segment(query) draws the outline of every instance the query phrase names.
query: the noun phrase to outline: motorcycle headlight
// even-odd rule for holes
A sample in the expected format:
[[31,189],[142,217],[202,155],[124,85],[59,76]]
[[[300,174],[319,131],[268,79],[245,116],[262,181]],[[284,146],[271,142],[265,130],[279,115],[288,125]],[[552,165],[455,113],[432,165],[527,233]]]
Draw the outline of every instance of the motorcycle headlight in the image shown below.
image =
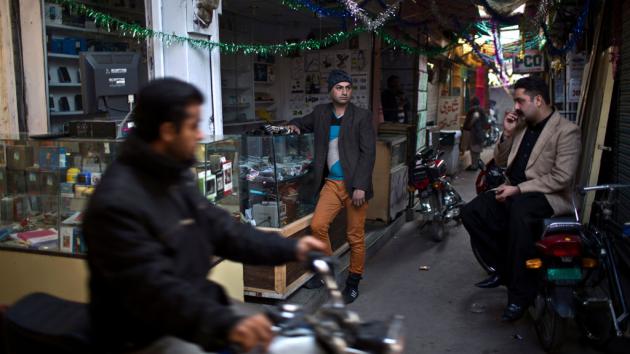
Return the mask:
[[384,339],[384,343],[387,349],[386,354],[402,354],[404,350],[404,333],[403,316],[395,316],[390,323],[386,338]]

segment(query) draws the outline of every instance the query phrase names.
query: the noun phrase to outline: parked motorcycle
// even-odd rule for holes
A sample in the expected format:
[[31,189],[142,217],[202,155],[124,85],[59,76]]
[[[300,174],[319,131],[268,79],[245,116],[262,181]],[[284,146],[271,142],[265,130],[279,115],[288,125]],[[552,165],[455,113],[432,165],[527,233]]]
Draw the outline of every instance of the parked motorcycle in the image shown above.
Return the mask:
[[489,114],[487,118],[487,122],[485,126],[485,132],[484,146],[486,147],[493,146],[498,140],[501,134],[500,126],[499,126],[495,111],[493,108],[490,108]]
[[423,216],[423,220],[430,231],[431,236],[434,241],[439,242],[443,240],[447,232],[446,226],[451,220],[459,221],[460,215],[460,210],[463,203],[461,196],[452,186],[449,179],[446,174],[447,167],[445,161],[440,159],[441,151],[436,153],[431,149],[427,149],[418,154],[410,176],[410,186],[413,192],[417,191],[420,202],[417,211]]
[[630,345],[630,287],[630,233],[629,229],[619,230],[615,227],[612,216],[617,197],[617,190],[630,188],[630,185],[617,185],[586,186],[579,191],[583,195],[593,192],[600,192],[599,197],[593,204],[594,217],[592,222],[584,226],[585,244],[595,266],[588,277],[585,288],[578,295],[579,310],[577,320],[586,337],[595,346],[607,352],[626,353]]
[[[365,322],[360,320],[359,316],[346,307],[331,271],[330,259],[313,253],[309,262],[312,270],[321,276],[325,283],[330,297],[330,301],[313,314],[304,313],[297,305],[284,304],[269,310],[268,315],[274,325],[275,337],[266,353],[271,354],[400,354],[404,346],[402,317],[394,317],[388,322],[383,321]],[[66,354],[71,353],[82,354],[99,352],[90,339],[87,305],[65,300],[44,293],[36,293],[24,297],[6,311],[4,322],[4,332],[0,340],[0,344],[5,343],[7,354],[47,353]],[[238,348],[229,348],[226,352],[241,353]],[[264,354],[260,351],[253,351],[257,354]]]

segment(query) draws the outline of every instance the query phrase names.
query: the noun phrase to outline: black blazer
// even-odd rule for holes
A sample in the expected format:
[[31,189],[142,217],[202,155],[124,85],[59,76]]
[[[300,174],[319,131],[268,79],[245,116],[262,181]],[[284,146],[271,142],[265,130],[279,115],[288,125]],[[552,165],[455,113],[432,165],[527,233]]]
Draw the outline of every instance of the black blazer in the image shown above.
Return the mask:
[[[375,161],[375,135],[371,112],[349,103],[343,118],[339,138],[339,145],[340,161],[344,176],[344,181],[348,192],[351,196],[355,188],[366,191],[366,200],[373,198],[372,174]],[[315,147],[315,159],[314,164],[315,180],[321,188],[327,173],[327,158],[329,142],[330,124],[330,119],[334,106],[330,103],[316,106],[312,112],[304,117],[293,120],[289,123],[296,126],[304,133],[314,133]]]

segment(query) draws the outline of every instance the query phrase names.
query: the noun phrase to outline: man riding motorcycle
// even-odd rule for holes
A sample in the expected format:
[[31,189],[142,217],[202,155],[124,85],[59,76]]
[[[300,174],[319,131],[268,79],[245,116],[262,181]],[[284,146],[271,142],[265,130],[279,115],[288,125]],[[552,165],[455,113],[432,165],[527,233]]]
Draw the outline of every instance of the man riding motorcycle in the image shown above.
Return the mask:
[[265,233],[234,220],[232,216],[209,203],[198,191],[191,172],[195,159],[196,146],[201,137],[199,127],[203,97],[200,91],[191,85],[175,79],[160,79],[150,83],[140,91],[134,117],[135,127],[131,136],[127,139],[117,160],[109,167],[91,199],[85,215],[83,228],[88,248],[87,258],[90,272],[90,314],[97,347],[108,353],[129,352],[152,353],[199,353],[235,345],[246,351],[256,347],[266,347],[273,337],[271,322],[262,314],[244,318],[236,314],[222,288],[207,279],[213,254],[235,261],[261,265],[277,265],[296,260],[305,260],[308,252],[326,250],[325,244],[311,237],[305,237],[296,242],[277,235]]

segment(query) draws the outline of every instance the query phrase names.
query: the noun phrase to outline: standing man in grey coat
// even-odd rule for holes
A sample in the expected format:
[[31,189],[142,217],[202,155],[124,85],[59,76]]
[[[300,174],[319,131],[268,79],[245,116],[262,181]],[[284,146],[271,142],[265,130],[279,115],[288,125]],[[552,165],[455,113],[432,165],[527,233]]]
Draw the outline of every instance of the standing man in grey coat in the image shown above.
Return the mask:
[[[333,70],[328,77],[328,87],[332,103],[315,106],[313,112],[304,117],[292,120],[288,128],[297,133],[314,133],[315,143],[315,159],[314,164],[315,180],[321,190],[311,226],[314,236],[325,242],[328,246],[327,253],[332,255],[332,250],[328,231],[331,223],[344,207],[347,211],[347,238],[351,251],[349,274],[342,294],[347,304],[355,301],[359,295],[358,286],[363,274],[365,259],[365,222],[369,198],[373,197],[372,176],[375,159],[375,136],[371,112],[356,106],[350,102],[352,95],[352,79],[345,71]],[[322,286],[321,279],[315,278],[306,285],[311,288]]]

